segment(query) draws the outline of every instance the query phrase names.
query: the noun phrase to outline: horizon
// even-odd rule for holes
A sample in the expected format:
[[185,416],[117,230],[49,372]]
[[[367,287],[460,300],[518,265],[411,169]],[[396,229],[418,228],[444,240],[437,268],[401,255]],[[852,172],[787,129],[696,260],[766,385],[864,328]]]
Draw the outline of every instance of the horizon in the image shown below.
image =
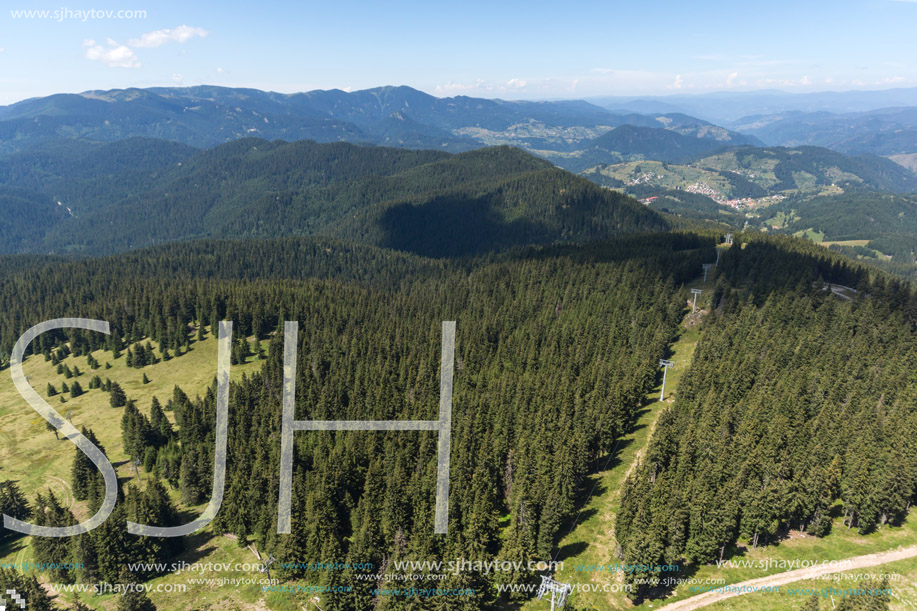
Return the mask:
[[[591,103],[596,101],[616,99],[625,102],[638,101],[642,99],[660,100],[669,99],[698,98],[719,96],[762,95],[777,95],[791,97],[816,96],[820,95],[877,94],[896,92],[917,92],[917,86],[870,89],[824,89],[808,91],[789,91],[781,89],[716,90],[655,94],[603,94],[575,97],[552,97],[534,98],[479,95],[456,94],[448,95],[429,91],[407,84],[388,84],[372,86],[359,89],[344,89],[335,87],[285,91],[259,88],[245,85],[234,86],[211,83],[201,83],[193,85],[158,85],[103,88],[98,87],[71,91],[61,91],[19,99],[5,103],[0,102],[0,108],[58,95],[70,95],[85,96],[92,93],[107,93],[134,89],[147,91],[159,89],[190,90],[201,88],[210,88],[250,90],[289,96],[317,92],[328,92],[337,91],[350,94],[389,88],[408,88],[438,99],[465,97],[507,102],[558,102],[581,101]],[[893,108],[901,105],[891,105],[877,108]]]
[[204,83],[293,93],[320,89],[363,90],[381,83],[404,83],[438,97],[458,96],[527,100],[572,99],[780,89],[787,92],[860,91],[917,86],[917,67],[905,60],[917,52],[912,32],[917,3],[909,0],[868,0],[798,4],[783,0],[763,6],[747,7],[718,1],[699,6],[683,6],[667,0],[641,6],[611,6],[590,0],[559,11],[551,3],[535,2],[519,8],[472,2],[459,8],[421,4],[411,0],[380,6],[362,1],[343,9],[275,2],[252,7],[234,0],[215,8],[168,1],[149,7],[100,0],[91,7],[54,5],[42,0],[21,0],[0,15],[7,28],[0,42],[1,104],[68,91],[200,85]]

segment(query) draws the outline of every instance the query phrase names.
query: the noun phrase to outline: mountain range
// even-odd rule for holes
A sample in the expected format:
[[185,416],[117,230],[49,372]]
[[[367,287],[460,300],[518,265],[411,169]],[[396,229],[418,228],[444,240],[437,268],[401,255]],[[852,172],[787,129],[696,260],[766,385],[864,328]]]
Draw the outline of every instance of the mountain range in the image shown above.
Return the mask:
[[[324,235],[437,256],[475,253],[519,244],[591,240],[630,231],[665,227],[674,220],[652,213],[653,208],[693,219],[774,227],[770,212],[756,219],[717,204],[729,199],[752,198],[767,206],[789,197],[782,219],[786,231],[807,224],[807,200],[818,197],[816,218],[823,224],[835,195],[845,195],[842,208],[860,219],[872,206],[906,208],[910,201],[868,194],[917,192],[917,175],[906,166],[917,163],[917,115],[911,106],[838,113],[838,109],[867,106],[875,96],[782,97],[778,94],[693,96],[693,102],[709,101],[711,112],[723,101],[749,101],[736,109],[779,109],[791,99],[807,101],[799,110],[734,117],[720,125],[682,112],[686,98],[667,98],[665,109],[654,101],[606,101],[606,107],[584,101],[507,101],[466,97],[438,98],[408,87],[385,87],[353,92],[336,90],[286,94],[256,90],[204,86],[94,91],[26,100],[0,109],[0,252],[101,254],[185,239]],[[622,195],[624,191],[648,200],[663,195],[647,209]],[[913,92],[899,89],[886,99],[905,102]],[[558,167],[620,192],[598,188]],[[880,235],[901,230],[868,225]]]
[[807,145],[823,146],[845,153],[869,153],[886,156],[913,154],[917,152],[917,107],[894,107],[855,113],[805,112],[800,111],[744,117],[733,123],[733,127],[743,133],[754,135],[770,145],[792,146]]
[[[219,145],[242,137],[327,142],[341,141],[377,145],[461,152],[487,145],[511,144],[539,154],[564,167],[575,169],[583,165],[574,152],[590,148],[593,141],[622,126],[645,127],[644,136],[657,145],[634,149],[652,158],[669,159],[672,154],[666,149],[674,139],[676,150],[696,148],[705,152],[726,146],[762,143],[753,136],[745,136],[683,114],[659,114],[615,113],[584,101],[519,102],[465,97],[438,98],[408,87],[383,87],[353,92],[337,90],[284,94],[255,90],[204,86],[187,88],[134,89],[62,94],[27,100],[0,109],[0,153],[16,152],[65,138],[109,142],[137,136],[163,139],[203,148]],[[618,160],[592,154],[606,162]]]
[[512,147],[490,147],[458,154],[336,143],[294,142],[244,138],[203,151],[167,141],[135,138],[110,144],[70,141],[7,156],[0,164],[0,252],[101,254],[180,240],[200,238],[231,238],[324,235],[431,256],[457,256],[521,245],[607,238],[621,233],[665,229],[666,221],[634,200],[555,167],[548,162]]

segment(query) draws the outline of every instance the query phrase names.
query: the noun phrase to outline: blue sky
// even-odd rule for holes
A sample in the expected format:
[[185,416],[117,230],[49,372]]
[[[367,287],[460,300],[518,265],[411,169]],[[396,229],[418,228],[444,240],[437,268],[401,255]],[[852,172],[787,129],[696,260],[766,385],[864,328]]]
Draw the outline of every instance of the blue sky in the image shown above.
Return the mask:
[[[0,105],[36,95],[110,88],[208,84],[252,87],[286,92],[336,88],[353,90],[381,85],[409,85],[434,94],[528,99],[685,93],[725,90],[781,89],[800,92],[917,86],[917,1],[892,0],[727,2],[723,1],[552,2],[518,1],[260,2],[193,3],[188,1],[6,0],[0,18]],[[146,11],[145,19],[80,18],[76,11]],[[70,10],[68,19],[13,17],[12,11],[55,11]]]

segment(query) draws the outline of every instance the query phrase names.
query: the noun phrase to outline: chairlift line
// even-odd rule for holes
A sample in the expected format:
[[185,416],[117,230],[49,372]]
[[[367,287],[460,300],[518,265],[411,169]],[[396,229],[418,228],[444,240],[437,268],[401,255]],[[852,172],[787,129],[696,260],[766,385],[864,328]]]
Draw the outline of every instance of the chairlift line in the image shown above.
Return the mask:
[[659,364],[663,369],[663,378],[661,390],[660,395],[660,402],[664,400],[664,396],[666,380],[667,372],[668,369],[674,366],[674,361],[664,359],[660,359]]
[[693,294],[692,313],[692,314],[695,313],[696,309],[696,304],[697,296],[702,293],[702,289],[691,289],[691,293]]
[[551,610],[563,608],[567,597],[572,591],[572,585],[556,581],[551,577],[545,576],[541,576],[542,583],[539,587],[536,597],[540,600],[550,592],[551,598]]

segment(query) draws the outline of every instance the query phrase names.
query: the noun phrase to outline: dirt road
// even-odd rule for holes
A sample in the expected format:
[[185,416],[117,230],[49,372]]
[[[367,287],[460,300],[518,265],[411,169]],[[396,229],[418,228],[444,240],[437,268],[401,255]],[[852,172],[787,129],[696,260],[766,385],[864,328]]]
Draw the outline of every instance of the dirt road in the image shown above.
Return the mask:
[[666,611],[692,611],[734,597],[749,593],[771,586],[783,586],[802,580],[815,578],[830,574],[853,571],[910,558],[917,557],[917,545],[893,550],[849,558],[843,564],[837,563],[830,565],[812,567],[790,571],[725,586],[726,591],[711,591],[661,607]]

